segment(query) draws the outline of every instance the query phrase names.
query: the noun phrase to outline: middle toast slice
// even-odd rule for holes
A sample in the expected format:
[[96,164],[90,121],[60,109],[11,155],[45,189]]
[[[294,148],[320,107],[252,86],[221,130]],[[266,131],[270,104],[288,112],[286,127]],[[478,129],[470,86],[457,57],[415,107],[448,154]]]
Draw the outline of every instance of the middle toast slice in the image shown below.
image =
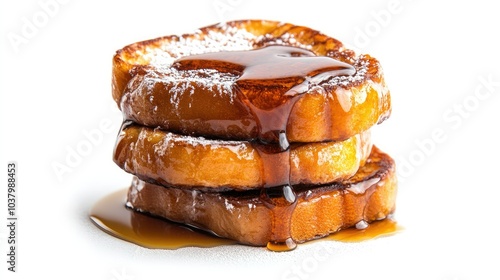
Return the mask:
[[[266,182],[270,176],[266,176],[266,169],[261,148],[258,143],[246,141],[227,141],[180,135],[158,129],[142,126],[132,123],[124,123],[116,142],[114,153],[114,160],[121,168],[145,181],[172,186],[219,191],[231,189],[241,190],[259,188],[268,185],[273,185],[274,182]],[[290,185],[309,184],[323,184],[346,179],[355,174],[364,163],[369,155],[372,147],[370,131],[368,130],[342,141],[299,144],[292,144],[286,157],[279,158],[280,154],[271,154],[276,157],[276,165],[289,166]]]

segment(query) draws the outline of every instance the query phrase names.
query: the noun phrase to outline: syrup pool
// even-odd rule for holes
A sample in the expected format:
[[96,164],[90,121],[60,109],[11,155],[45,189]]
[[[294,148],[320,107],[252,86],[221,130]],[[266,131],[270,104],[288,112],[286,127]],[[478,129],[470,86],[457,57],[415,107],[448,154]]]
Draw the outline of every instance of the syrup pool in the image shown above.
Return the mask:
[[[120,239],[151,249],[176,249],[188,247],[204,247],[204,248],[238,244],[237,242],[229,239],[221,238],[207,232],[146,214],[137,212],[125,206],[127,190],[123,189],[110,194],[95,203],[90,211],[90,218],[96,226],[105,232]],[[394,234],[398,232],[402,229],[394,220],[388,218],[380,221],[373,222],[363,229],[350,228],[339,231],[321,239],[321,241],[330,240],[344,242],[360,242]]]

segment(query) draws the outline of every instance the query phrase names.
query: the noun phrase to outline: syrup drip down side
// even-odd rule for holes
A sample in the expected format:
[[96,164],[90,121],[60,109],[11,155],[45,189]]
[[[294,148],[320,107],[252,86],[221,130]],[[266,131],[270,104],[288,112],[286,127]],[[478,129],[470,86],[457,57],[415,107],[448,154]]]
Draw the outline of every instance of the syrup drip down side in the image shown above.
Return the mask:
[[352,66],[329,57],[317,57],[313,52],[299,48],[286,46],[268,46],[263,48],[249,51],[217,52],[188,56],[179,59],[172,65],[180,70],[214,69],[220,72],[232,73],[238,75],[233,91],[238,93],[238,98],[247,105],[257,121],[258,137],[253,143],[263,162],[263,187],[261,191],[260,198],[271,211],[272,230],[270,239],[267,245],[268,249],[275,251],[285,251],[294,249],[297,245],[291,236],[291,218],[297,203],[297,198],[293,187],[290,183],[290,144],[287,136],[286,129],[292,109],[301,96],[310,89],[311,84],[318,84],[338,76],[354,75],[356,71]]
[[[358,55],[334,39],[309,28],[276,22],[251,20],[231,22],[202,28],[196,33],[179,36],[172,35],[129,45],[116,53],[113,63],[113,95],[125,118],[141,125],[160,128],[177,134],[227,140],[248,140],[261,138],[266,129],[254,114],[258,110],[276,109],[287,100],[306,91],[296,102],[290,115],[286,133],[289,141],[303,143],[344,140],[368,129],[375,124],[383,122],[390,114],[390,98],[379,62],[369,55]],[[331,73],[346,70],[345,75]],[[254,90],[265,87],[265,92]],[[228,55],[227,59],[217,53]],[[272,133],[268,137],[274,139]]]
[[[391,102],[379,62],[369,55],[359,55],[345,48],[339,41],[306,27],[271,21],[249,20],[231,22],[205,27],[192,34],[166,36],[129,45],[118,51],[113,60],[113,96],[123,113],[124,126],[118,136],[113,160],[123,169],[135,176],[128,192],[126,211],[139,215],[143,213],[206,231],[246,245],[264,246],[273,251],[290,251],[301,243],[329,235],[347,228],[386,219],[395,210],[396,178],[392,159],[377,149],[366,136],[372,127],[390,117]],[[94,222],[107,232],[119,236],[113,229],[114,217],[93,215]],[[124,239],[140,244],[130,238]]]
[[[157,248],[174,249],[187,246],[208,247],[237,243],[256,246],[265,246],[273,230],[272,211],[267,203],[260,198],[258,190],[244,191],[205,192],[196,190],[151,184],[134,177],[128,192],[124,190],[110,195],[97,202],[91,210],[91,219],[104,231],[130,242],[149,248]],[[293,212],[291,225],[292,237],[295,242],[300,243],[326,236],[330,239],[346,242],[361,241],[397,232],[399,228],[396,223],[388,218],[394,211],[397,188],[397,181],[394,162],[390,157],[374,147],[369,159],[355,176],[342,182],[318,186],[295,186],[297,203]],[[224,237],[229,239],[217,238],[209,233]],[[193,227],[205,230],[202,232],[194,229]]]

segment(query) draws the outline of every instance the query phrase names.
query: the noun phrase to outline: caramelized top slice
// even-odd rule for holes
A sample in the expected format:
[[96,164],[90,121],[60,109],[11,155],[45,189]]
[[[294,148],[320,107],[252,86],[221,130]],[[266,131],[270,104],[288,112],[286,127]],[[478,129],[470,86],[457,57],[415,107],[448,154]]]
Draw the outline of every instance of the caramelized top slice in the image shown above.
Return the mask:
[[289,142],[309,142],[347,139],[386,119],[390,113],[390,97],[378,61],[366,55],[357,56],[351,51],[344,48],[340,42],[309,28],[271,21],[248,20],[208,26],[192,34],[163,37],[130,45],[118,51],[113,60],[113,97],[120,106],[126,118],[143,125],[158,127],[182,134],[237,140],[261,138],[267,141],[276,141],[273,137],[265,134],[269,132],[285,131]]
[[182,70],[197,70],[212,69],[225,73],[233,73],[239,77],[235,80],[235,85],[252,105],[264,110],[273,110],[295,96],[307,92],[309,84],[318,84],[331,78],[341,75],[346,76],[356,74],[353,66],[325,56],[316,56],[313,52],[295,47],[273,45],[253,50],[207,53],[183,57],[175,61],[173,67]]

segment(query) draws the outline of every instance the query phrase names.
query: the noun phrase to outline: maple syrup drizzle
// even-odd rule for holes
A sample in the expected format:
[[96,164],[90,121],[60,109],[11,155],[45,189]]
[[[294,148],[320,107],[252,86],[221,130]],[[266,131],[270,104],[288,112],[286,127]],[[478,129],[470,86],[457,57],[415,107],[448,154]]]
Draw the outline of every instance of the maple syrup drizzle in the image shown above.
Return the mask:
[[[110,194],[96,202],[90,211],[90,217],[94,224],[108,234],[143,247],[153,249],[169,249],[171,250],[188,247],[201,247],[206,248],[227,245],[234,245],[238,243],[233,240],[218,237],[205,231],[200,230],[181,224],[172,222],[127,208],[125,204],[127,189],[123,189]],[[355,227],[344,229],[321,239],[322,240],[330,240],[344,242],[360,242],[394,234],[403,229],[391,218],[386,219],[370,223],[365,229],[356,229]],[[281,250],[288,248],[292,244],[284,244],[285,248],[280,247],[279,244],[270,249]]]
[[326,237],[326,239],[350,243],[355,242],[360,242],[368,240],[391,235],[395,234],[403,229],[396,221],[389,217],[382,220],[373,222],[369,224],[366,228],[362,229],[358,229],[354,227],[341,230]]
[[354,67],[329,57],[317,56],[311,51],[299,48],[287,46],[268,46],[263,48],[247,51],[230,51],[209,53],[187,56],[179,59],[172,65],[180,70],[213,69],[223,72],[239,75],[234,88],[239,97],[248,107],[257,120],[259,138],[253,143],[262,160],[263,187],[259,198],[272,212],[272,233],[266,248],[275,251],[284,251],[293,250],[297,245],[291,237],[291,218],[297,202],[297,198],[293,187],[290,183],[290,146],[286,134],[286,128],[291,111],[296,103],[312,84],[318,84],[333,77],[344,75],[353,75],[356,71]]
[[224,245],[236,244],[235,241],[218,237],[197,229],[138,212],[128,208],[125,205],[127,190],[125,189],[113,193],[99,200],[90,210],[90,219],[100,228],[111,235],[147,248],[156,249],[176,249],[186,247],[212,247]]

